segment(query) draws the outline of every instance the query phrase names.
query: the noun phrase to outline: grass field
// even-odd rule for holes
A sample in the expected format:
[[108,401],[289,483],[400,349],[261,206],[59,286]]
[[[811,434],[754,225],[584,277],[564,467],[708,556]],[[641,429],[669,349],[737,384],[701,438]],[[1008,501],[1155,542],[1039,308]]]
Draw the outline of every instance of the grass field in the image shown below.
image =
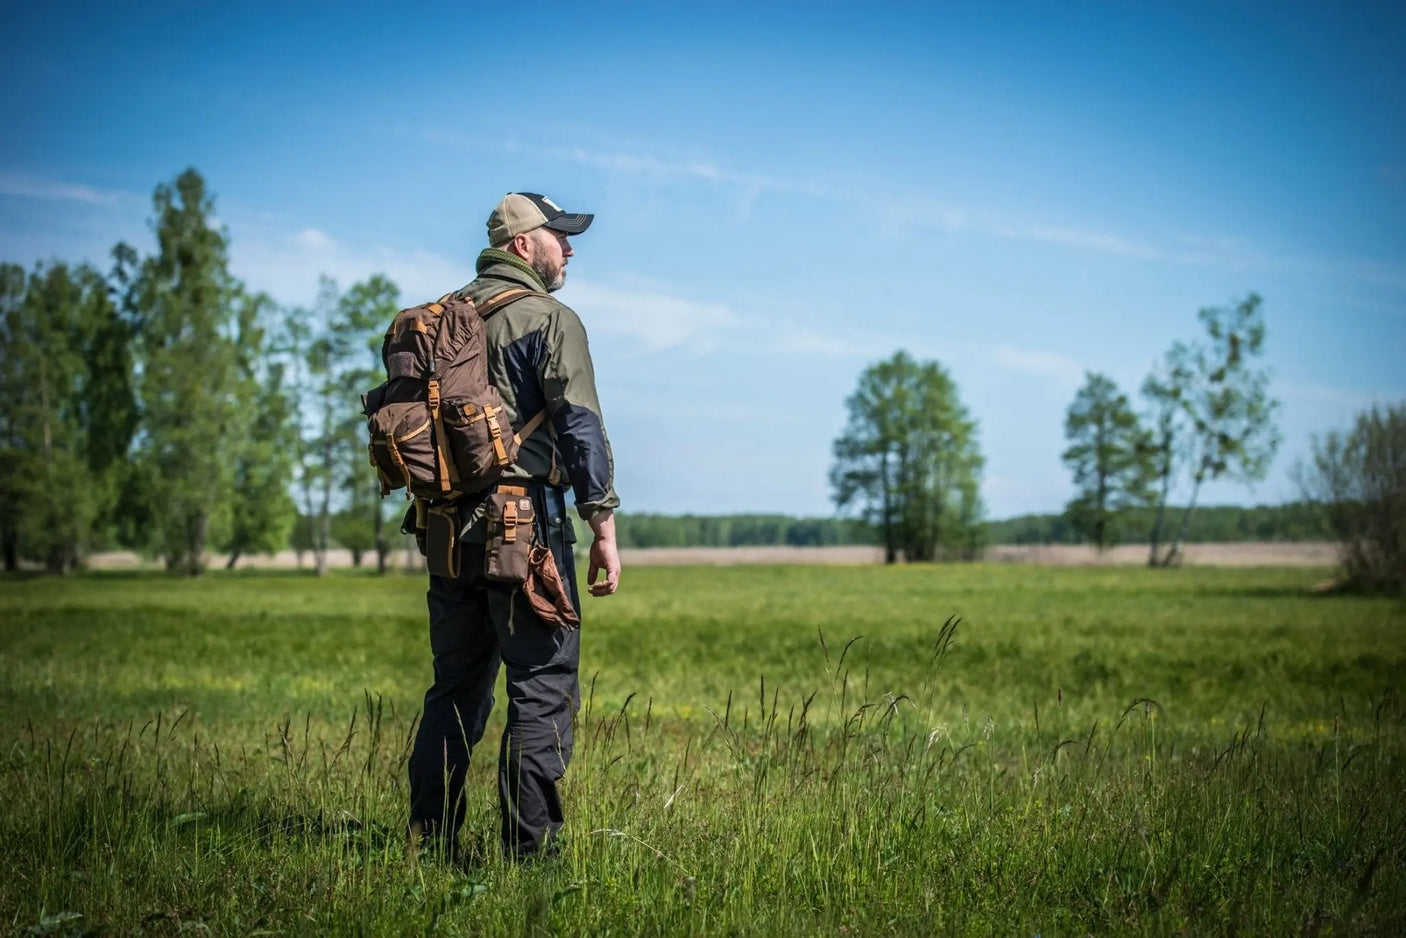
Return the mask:
[[404,857],[405,754],[429,672],[422,580],[409,576],[234,574],[192,582],[142,574],[0,581],[0,929],[16,934],[772,934],[1406,934],[1406,708],[1406,609],[1400,601],[1311,594],[1326,571],[1309,569],[1052,569],[1010,566],[845,568],[771,567],[628,569],[619,596],[587,602],[577,754],[567,783],[568,847],[561,858],[520,868],[495,855],[497,714],[471,772],[467,865],[409,864]]

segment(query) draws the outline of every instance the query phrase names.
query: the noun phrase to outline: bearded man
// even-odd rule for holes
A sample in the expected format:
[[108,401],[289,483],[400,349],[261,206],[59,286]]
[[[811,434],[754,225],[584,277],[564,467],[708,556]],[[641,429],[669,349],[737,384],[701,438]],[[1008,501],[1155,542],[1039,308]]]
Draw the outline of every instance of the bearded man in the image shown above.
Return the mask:
[[[481,500],[470,497],[460,509],[464,527],[458,578],[431,576],[428,597],[434,682],[428,693],[409,766],[411,847],[452,856],[465,813],[464,782],[471,752],[484,733],[500,663],[505,671],[509,713],[498,756],[502,848],[509,857],[526,858],[550,850],[564,820],[559,787],[572,755],[572,718],[579,704],[579,630],[552,627],[535,613],[520,590],[484,576],[487,528]],[[593,596],[614,594],[620,575],[613,511],[620,503],[613,486],[613,460],[602,417],[585,329],[575,312],[549,295],[562,288],[573,249],[568,237],[586,231],[594,215],[565,213],[553,201],[535,193],[510,193],[497,205],[487,220],[489,246],[477,257],[477,278],[456,293],[484,309],[506,291],[532,291],[493,313],[485,322],[488,373],[516,429],[545,408],[546,426],[527,435],[501,483],[523,488],[533,503],[537,543],[549,546],[575,611],[581,612],[572,549],[575,538],[564,495],[570,487],[577,512],[593,531],[587,584]]]

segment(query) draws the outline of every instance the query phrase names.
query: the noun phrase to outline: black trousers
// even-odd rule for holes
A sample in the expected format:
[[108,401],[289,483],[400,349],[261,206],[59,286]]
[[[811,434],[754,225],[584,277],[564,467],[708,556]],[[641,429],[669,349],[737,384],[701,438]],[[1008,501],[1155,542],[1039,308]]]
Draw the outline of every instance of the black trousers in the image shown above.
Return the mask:
[[[434,658],[434,683],[426,693],[423,712],[409,764],[411,822],[446,846],[452,843],[465,817],[464,783],[472,751],[481,739],[494,702],[493,690],[501,663],[505,672],[508,713],[499,753],[499,794],[503,850],[510,856],[527,856],[544,848],[564,824],[558,787],[572,756],[572,720],[579,703],[579,631],[558,631],[543,623],[532,611],[520,589],[484,579],[483,544],[464,544],[460,578],[430,577],[428,596],[431,646]],[[563,490],[538,484],[531,489],[537,509],[539,541],[548,542],[579,614],[580,607]]]

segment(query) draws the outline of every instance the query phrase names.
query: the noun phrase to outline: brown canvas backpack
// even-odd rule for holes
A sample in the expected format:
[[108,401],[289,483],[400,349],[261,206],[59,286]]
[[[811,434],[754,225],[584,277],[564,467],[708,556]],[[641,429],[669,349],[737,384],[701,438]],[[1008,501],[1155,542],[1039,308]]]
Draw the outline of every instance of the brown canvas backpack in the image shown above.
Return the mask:
[[489,381],[483,321],[519,298],[541,294],[527,289],[509,289],[476,307],[470,300],[449,295],[440,300],[402,310],[394,318],[382,344],[382,358],[387,371],[387,381],[361,396],[368,422],[370,459],[380,478],[382,496],[404,486],[408,497],[440,501],[476,492],[492,484],[516,458],[520,442],[537,429],[547,415],[544,408],[515,433],[508,419],[498,392]]

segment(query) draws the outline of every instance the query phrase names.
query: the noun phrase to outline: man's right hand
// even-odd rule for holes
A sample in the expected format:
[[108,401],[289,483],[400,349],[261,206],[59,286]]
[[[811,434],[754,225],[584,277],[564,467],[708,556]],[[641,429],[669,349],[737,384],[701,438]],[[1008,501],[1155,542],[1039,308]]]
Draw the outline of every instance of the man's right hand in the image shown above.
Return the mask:
[[[593,515],[589,522],[594,534],[594,539],[589,552],[588,587],[592,596],[605,596],[613,594],[618,586],[621,569],[616,541],[613,511],[605,510]],[[604,573],[604,579],[597,582],[600,573]]]

